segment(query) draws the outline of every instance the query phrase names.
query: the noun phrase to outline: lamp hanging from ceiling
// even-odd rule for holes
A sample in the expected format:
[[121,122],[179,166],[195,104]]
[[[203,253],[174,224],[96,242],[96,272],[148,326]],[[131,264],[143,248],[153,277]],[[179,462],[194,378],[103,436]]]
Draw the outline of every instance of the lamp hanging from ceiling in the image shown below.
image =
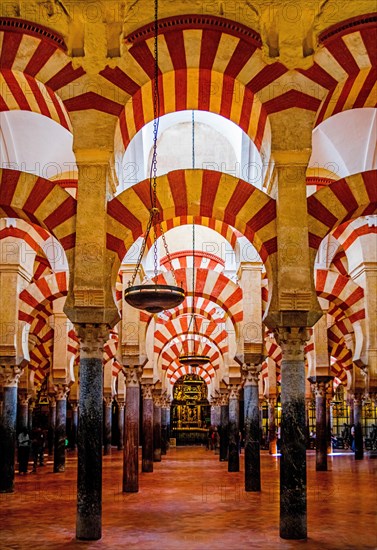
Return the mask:
[[[163,230],[160,218],[160,212],[157,206],[157,144],[160,106],[159,97],[158,74],[158,0],[155,0],[154,29],[154,77],[153,98],[154,112],[153,135],[153,151],[149,177],[151,208],[149,214],[149,219],[142,243],[136,267],[132,278],[124,292],[124,298],[127,303],[133,307],[146,311],[153,314],[169,309],[174,308],[181,304],[185,298],[185,294],[184,289],[177,284],[165,236]],[[148,237],[153,228],[154,281],[154,284],[147,284],[135,285],[135,280],[140,267],[145,250]],[[161,235],[166,254],[175,285],[161,284],[157,284],[158,271],[157,262],[157,248],[158,228]]]
[[[194,308],[195,302],[195,288],[196,284],[195,277],[195,223],[193,217],[192,230],[192,256],[193,260],[192,273],[192,308],[190,320],[188,328],[188,333],[192,325],[193,329],[193,339],[188,341],[188,348],[190,345],[190,341],[193,341],[192,350],[188,350],[188,353],[180,356],[178,361],[183,365],[187,365],[193,367],[197,367],[202,366],[210,362],[210,357],[202,353],[201,352],[201,341],[197,325],[197,319]],[[194,111],[192,111],[192,168],[195,169],[195,122]],[[195,342],[199,339],[199,348],[197,352],[195,349]]]

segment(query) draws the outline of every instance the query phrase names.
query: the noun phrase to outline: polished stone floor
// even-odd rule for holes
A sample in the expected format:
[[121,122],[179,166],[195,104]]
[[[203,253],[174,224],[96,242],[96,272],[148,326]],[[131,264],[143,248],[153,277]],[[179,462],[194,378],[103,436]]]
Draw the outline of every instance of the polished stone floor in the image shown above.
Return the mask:
[[220,463],[217,456],[201,447],[171,449],[161,462],[154,465],[154,473],[140,474],[140,491],[136,494],[122,494],[121,489],[122,467],[122,452],[113,449],[111,455],[104,457],[103,539],[95,542],[79,542],[75,540],[75,483],[77,459],[73,453],[68,453],[66,473],[52,474],[52,461],[36,473],[25,476],[17,476],[15,494],[0,495],[0,550],[20,549],[31,550],[78,548],[94,549],[185,550],[298,549],[305,548],[314,550],[361,549],[375,549],[377,545],[377,458],[355,461],[351,453],[339,454],[329,458],[330,472],[315,472],[314,451],[308,451],[308,541],[286,541],[279,538],[278,523],[278,459],[262,452],[262,490],[260,494],[245,493],[243,489],[243,454],[240,473],[227,473],[227,463]]

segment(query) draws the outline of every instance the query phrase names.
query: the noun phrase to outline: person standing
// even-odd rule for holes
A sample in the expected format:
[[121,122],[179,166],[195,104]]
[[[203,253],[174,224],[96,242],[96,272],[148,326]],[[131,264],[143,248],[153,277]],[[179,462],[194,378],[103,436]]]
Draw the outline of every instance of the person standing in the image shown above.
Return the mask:
[[27,473],[28,464],[30,449],[30,438],[26,427],[24,427],[18,436],[18,452],[19,470],[20,476]]

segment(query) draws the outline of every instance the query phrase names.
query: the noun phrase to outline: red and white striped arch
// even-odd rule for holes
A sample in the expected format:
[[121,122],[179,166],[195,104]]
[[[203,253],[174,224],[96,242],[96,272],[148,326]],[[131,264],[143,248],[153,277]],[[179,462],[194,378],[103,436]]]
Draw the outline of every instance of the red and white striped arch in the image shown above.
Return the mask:
[[170,341],[167,341],[161,350],[159,356],[162,370],[167,370],[171,364],[179,364],[179,356],[182,354],[186,354],[194,352],[208,355],[210,360],[209,364],[206,368],[214,372],[219,369],[222,363],[222,355],[214,342],[207,338],[197,339],[194,340],[193,337],[187,337],[187,334],[175,335]]
[[358,321],[365,318],[364,289],[358,285],[351,279],[333,271],[316,269],[316,283],[315,283],[317,295],[326,299],[331,303],[334,303],[337,307],[343,311],[351,323]]
[[307,198],[308,212],[309,246],[313,249],[317,250],[322,240],[328,233],[336,228],[343,223],[352,219],[376,213],[377,211],[377,170],[372,170],[340,179],[321,189]]
[[31,324],[37,314],[47,317],[51,315],[51,303],[56,299],[67,295],[68,289],[67,272],[57,272],[40,279],[29,285],[26,289],[22,290],[19,296],[19,320]]
[[158,317],[161,321],[166,323],[170,320],[172,320],[182,315],[190,314],[194,308],[195,313],[218,324],[225,323],[226,320],[225,313],[222,308],[212,301],[204,298],[195,296],[193,301],[193,296],[185,296],[185,300],[177,307],[173,309],[164,311],[159,314]]
[[53,90],[29,75],[21,72],[2,68],[0,71],[0,85],[1,89],[0,104],[0,111],[8,111],[17,110],[28,111],[40,114],[49,118],[61,125],[67,130],[72,132],[72,125],[67,111],[61,99],[57,96]]
[[[218,272],[224,271],[225,263],[223,259],[213,254],[196,250],[194,256],[192,250],[183,250],[181,251],[169,254],[172,266],[174,270],[182,268],[192,268],[194,262],[195,268],[209,269]],[[170,270],[170,263],[168,257],[164,256],[160,261],[160,265],[163,270]]]
[[[204,217],[208,219],[217,219],[236,229],[252,242],[263,261],[267,262],[277,249],[276,230],[276,205],[275,200],[245,181],[222,173],[208,170],[178,170],[157,178],[158,199],[157,204],[162,220],[174,219],[190,215]],[[145,231],[149,218],[150,201],[149,180],[145,180],[124,191],[108,203],[107,248],[118,256],[117,268],[130,247]]]
[[187,374],[196,374],[201,377],[205,381],[207,385],[211,384],[212,375],[203,367],[199,367],[193,368],[190,366],[180,366],[176,367],[172,366],[167,371],[167,376],[173,386],[179,379],[181,377]]
[[[204,269],[196,269],[195,286],[194,293],[196,297],[201,297],[211,301],[221,307],[231,320],[235,326],[243,319],[242,298],[242,289],[235,283],[222,274]],[[178,283],[185,291],[188,296],[192,295],[192,270],[179,269],[175,272],[175,276]],[[168,274],[160,274],[157,279],[157,284],[169,284],[169,278]]]
[[21,218],[30,223],[44,227],[56,237],[66,251],[73,248],[75,244],[76,210],[77,203],[74,198],[61,188],[58,184],[35,175],[14,170],[0,169],[0,217]]

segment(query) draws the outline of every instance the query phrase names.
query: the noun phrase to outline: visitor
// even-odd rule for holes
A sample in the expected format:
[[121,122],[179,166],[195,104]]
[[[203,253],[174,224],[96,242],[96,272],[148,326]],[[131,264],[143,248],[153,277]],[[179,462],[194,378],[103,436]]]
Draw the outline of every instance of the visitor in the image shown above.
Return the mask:
[[45,438],[44,433],[41,428],[34,428],[32,432],[32,436],[31,447],[33,462],[33,470],[34,474],[37,470],[37,466],[39,460],[39,466],[44,466],[44,448]]
[[30,450],[30,439],[27,428],[25,426],[18,436],[18,450],[19,472],[20,475],[27,474],[28,463]]
[[352,424],[350,433],[351,443],[351,448],[354,453],[355,451],[355,426],[356,425]]
[[279,422],[277,430],[277,452],[280,452],[281,446],[281,425]]

